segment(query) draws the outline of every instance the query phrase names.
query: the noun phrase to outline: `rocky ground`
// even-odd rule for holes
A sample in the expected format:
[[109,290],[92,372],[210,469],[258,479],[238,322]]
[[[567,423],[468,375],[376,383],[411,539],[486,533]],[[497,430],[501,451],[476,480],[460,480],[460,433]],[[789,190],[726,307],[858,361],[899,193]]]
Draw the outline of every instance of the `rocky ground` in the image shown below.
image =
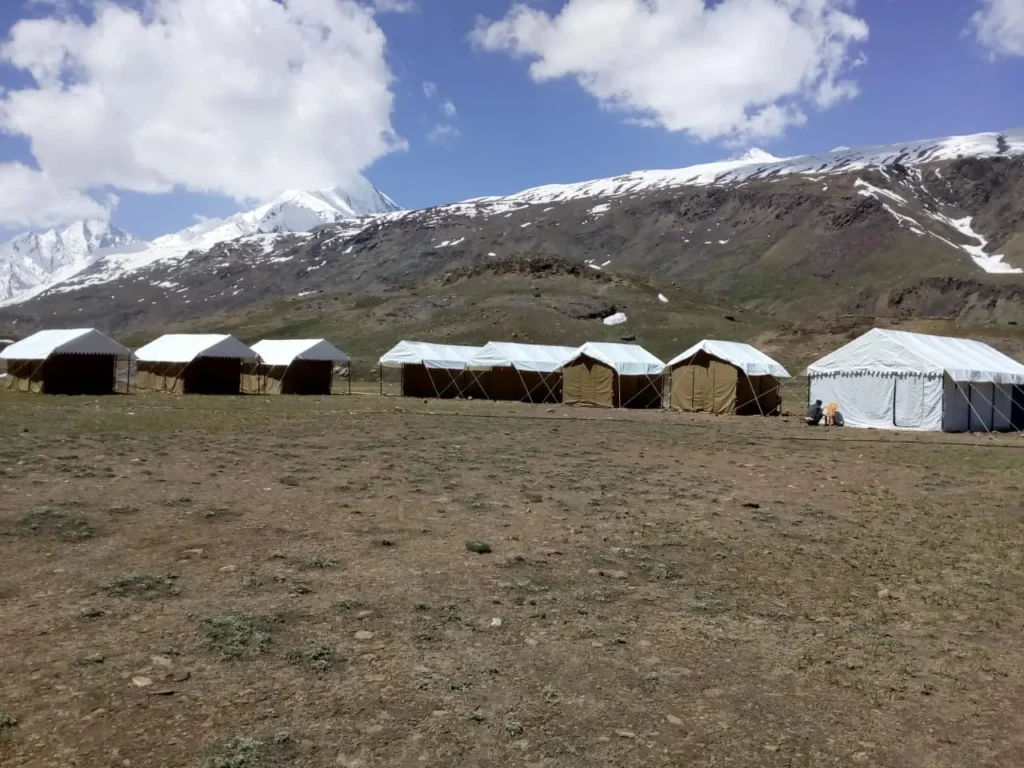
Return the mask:
[[6,438],[0,445],[0,536],[6,564],[0,573],[0,764],[7,766],[367,767],[376,765],[1017,766],[1021,752],[1020,630],[1024,590],[1019,502],[1024,473],[1018,437],[925,436],[813,430],[785,421],[468,403],[433,403],[367,396],[299,399],[170,397],[55,399],[0,394]]

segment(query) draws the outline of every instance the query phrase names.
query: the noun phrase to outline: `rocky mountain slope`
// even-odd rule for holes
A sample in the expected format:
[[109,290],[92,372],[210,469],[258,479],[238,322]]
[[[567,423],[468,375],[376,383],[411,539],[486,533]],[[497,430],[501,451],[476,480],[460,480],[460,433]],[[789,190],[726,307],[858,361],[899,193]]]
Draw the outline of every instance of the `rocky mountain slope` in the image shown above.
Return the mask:
[[8,299],[46,283],[57,283],[84,269],[106,252],[135,243],[135,238],[105,221],[78,221],[62,229],[54,229],[41,233],[24,233],[0,245],[0,300]]
[[841,148],[822,155],[779,159],[757,151],[737,159],[676,170],[639,172],[593,182],[539,187],[506,197],[487,197],[419,211],[395,211],[341,221],[306,232],[270,232],[259,227],[209,247],[200,239],[143,259],[107,258],[36,297],[0,311],[0,326],[24,329],[73,321],[119,331],[161,326],[243,309],[271,299],[335,293],[378,297],[397,290],[437,291],[435,280],[458,270],[526,259],[562,258],[589,272],[614,272],[642,277],[654,287],[687,289],[726,304],[789,320],[848,314],[891,316],[914,314],[969,318],[973,322],[1024,322],[1019,300],[1024,262],[1024,128],[1010,131],[858,149]]

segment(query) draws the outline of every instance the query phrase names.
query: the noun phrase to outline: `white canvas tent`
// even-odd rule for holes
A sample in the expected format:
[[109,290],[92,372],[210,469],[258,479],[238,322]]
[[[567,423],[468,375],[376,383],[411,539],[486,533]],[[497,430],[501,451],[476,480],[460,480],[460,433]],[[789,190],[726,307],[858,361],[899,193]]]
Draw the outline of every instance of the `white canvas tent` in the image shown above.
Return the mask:
[[702,340],[668,362],[671,373],[670,406],[683,411],[746,415],[772,415],[781,411],[780,379],[791,378],[783,366],[754,347],[746,343],[712,340]]
[[116,368],[118,359],[130,359],[130,350],[97,330],[83,328],[79,329],[56,329],[40,331],[21,341],[10,344],[0,351],[0,358],[8,362],[3,384],[5,388],[28,392],[56,394],[111,394],[116,388]]
[[1024,366],[982,342],[880,329],[874,329],[808,367],[810,402],[836,403],[847,426],[934,431],[992,431],[1024,428]]
[[446,398],[462,397],[469,379],[466,372],[474,356],[481,351],[480,347],[439,344],[403,340],[381,357],[379,363],[381,370],[381,388],[383,392],[383,368],[397,368],[401,370],[403,396]]
[[575,350],[563,365],[563,402],[569,404],[592,405],[602,407],[631,408],[649,408],[661,406],[665,364],[646,350],[635,344],[588,342]]
[[242,390],[242,364],[259,362],[258,354],[233,336],[221,334],[167,334],[137,350],[138,370],[136,381],[136,389],[181,393],[216,394],[239,394]]
[[562,366],[574,354],[575,349],[571,347],[499,342],[489,342],[470,360],[469,371],[472,377],[471,389],[475,395],[491,399],[521,401],[534,403],[560,402],[562,394]]
[[340,364],[348,367],[349,392],[351,392],[351,362],[349,356],[325,339],[290,339],[286,340],[263,340],[253,345],[252,349],[259,357],[259,362],[247,364],[243,374],[243,390],[247,393],[274,394],[305,394],[328,395],[332,393],[334,368]]

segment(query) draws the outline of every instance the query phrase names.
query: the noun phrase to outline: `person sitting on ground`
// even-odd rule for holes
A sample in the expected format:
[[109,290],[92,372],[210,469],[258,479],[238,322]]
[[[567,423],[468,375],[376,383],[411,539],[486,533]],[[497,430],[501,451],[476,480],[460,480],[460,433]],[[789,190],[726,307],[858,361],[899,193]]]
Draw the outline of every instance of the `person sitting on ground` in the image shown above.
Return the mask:
[[808,407],[807,413],[805,419],[806,423],[811,426],[817,426],[820,422],[824,415],[824,413],[821,400],[817,400]]

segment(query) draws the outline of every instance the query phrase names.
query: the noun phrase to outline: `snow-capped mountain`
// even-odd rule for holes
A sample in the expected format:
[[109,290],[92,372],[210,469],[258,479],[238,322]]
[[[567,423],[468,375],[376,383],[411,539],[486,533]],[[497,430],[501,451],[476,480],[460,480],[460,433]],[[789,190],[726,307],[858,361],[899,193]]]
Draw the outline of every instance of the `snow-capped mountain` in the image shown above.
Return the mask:
[[[4,292],[3,256],[0,254],[0,306],[22,303],[50,290],[64,291],[107,282],[158,263],[171,264],[178,262],[193,251],[207,250],[220,243],[245,238],[259,237],[268,249],[281,235],[309,231],[321,225],[400,210],[397,204],[362,176],[343,187],[316,191],[287,191],[270,203],[221,219],[208,219],[178,232],[157,238],[150,242],[140,242],[117,231],[127,239],[116,244],[124,247],[95,253],[89,258],[67,259],[60,269],[38,269],[33,280],[11,279],[9,291]],[[28,238],[47,238],[52,232],[42,236],[24,235],[11,242],[16,243]],[[18,274],[26,273],[26,269],[19,268]]]
[[[355,191],[291,192],[255,210],[212,221],[101,258],[70,278],[42,285],[7,301],[0,322],[14,318],[31,327],[70,321],[107,328],[147,328],[244,308],[270,299],[336,292],[352,294],[412,286],[459,269],[491,269],[527,258],[550,257],[579,265],[587,274],[615,270],[666,280],[762,311],[793,311],[803,321],[809,307],[821,306],[823,312],[892,306],[895,311],[949,312],[952,305],[1024,323],[1024,315],[1010,317],[999,307],[1018,306],[1024,283],[1014,276],[1024,265],[1024,128],[1005,131],[854,149],[839,147],[824,154],[779,158],[756,148],[734,158],[680,169],[640,171],[606,179],[538,187],[502,197],[482,197],[421,210],[401,210],[367,183]],[[975,291],[976,277],[988,281]]]
[[978,158],[1024,154],[1024,127],[1013,130],[858,148],[839,147],[829,153],[779,158],[755,147],[739,158],[676,169],[638,171],[615,177],[576,183],[547,185],[533,188],[503,198],[485,197],[465,202],[473,204],[503,203],[508,205],[546,203],[593,197],[611,197],[682,186],[701,186],[734,184],[758,180],[769,181],[792,175],[822,176],[897,165],[912,167],[969,157]]
[[48,282],[63,280],[87,267],[106,252],[135,243],[135,238],[105,221],[77,221],[60,230],[54,229],[41,233],[24,233],[0,245],[0,300],[4,300]]

